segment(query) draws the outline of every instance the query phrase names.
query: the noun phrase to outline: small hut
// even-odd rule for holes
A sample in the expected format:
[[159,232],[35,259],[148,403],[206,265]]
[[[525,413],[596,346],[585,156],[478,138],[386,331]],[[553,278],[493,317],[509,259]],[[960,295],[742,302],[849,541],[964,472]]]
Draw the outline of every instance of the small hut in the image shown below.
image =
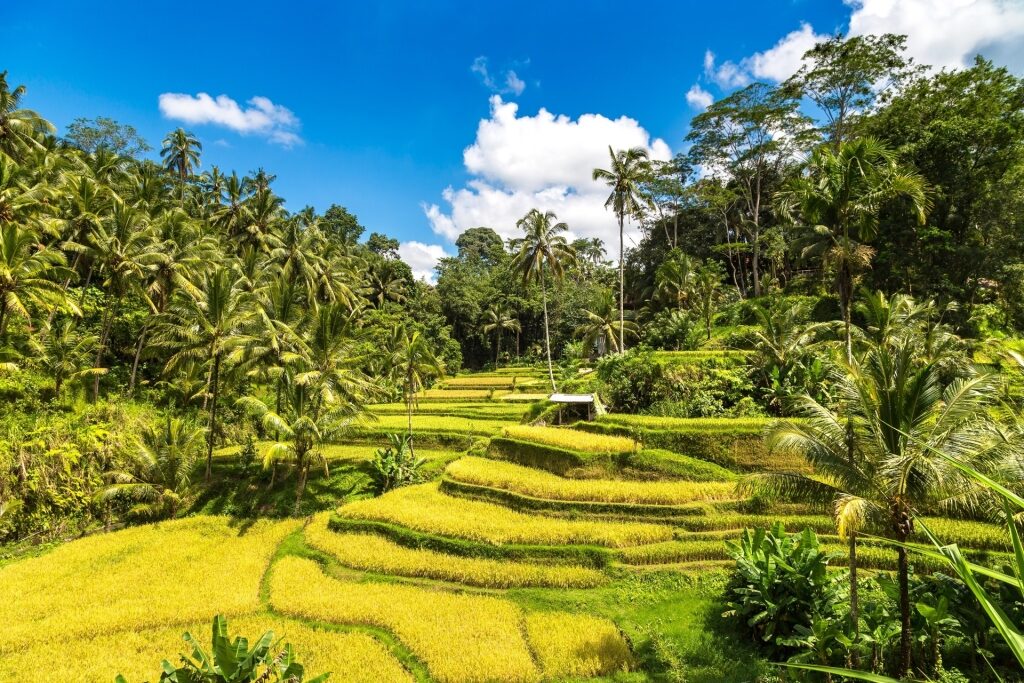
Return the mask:
[[585,419],[589,421],[593,419],[594,415],[598,415],[604,413],[603,407],[593,394],[579,394],[557,393],[550,394],[548,401],[559,405],[558,416],[558,424],[563,424],[564,407],[571,406],[570,413],[576,412],[580,415],[577,419],[583,418],[583,412],[585,409]]

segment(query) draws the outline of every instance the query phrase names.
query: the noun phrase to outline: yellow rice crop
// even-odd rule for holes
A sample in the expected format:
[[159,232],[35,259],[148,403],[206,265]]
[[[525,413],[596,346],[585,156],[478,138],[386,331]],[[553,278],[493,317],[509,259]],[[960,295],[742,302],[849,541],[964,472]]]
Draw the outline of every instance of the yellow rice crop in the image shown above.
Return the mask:
[[[413,414],[413,431],[436,431],[486,435],[495,434],[517,418],[512,418],[508,420],[459,417],[446,415],[426,414]],[[381,431],[388,431],[401,432],[408,430],[408,419],[406,415],[381,415],[375,420],[366,422],[366,426]]]
[[588,615],[553,612],[538,612],[527,615],[526,624],[528,637],[534,648],[545,678],[588,678],[612,674],[629,668],[632,662],[631,652],[613,623],[604,619]]
[[543,393],[513,393],[501,397],[499,400],[509,402],[529,402],[545,400],[549,399],[549,394]]
[[403,576],[431,578],[482,587],[503,588],[532,586],[549,587],[593,587],[607,582],[605,575],[594,569],[570,566],[558,566],[453,556],[433,551],[406,548],[376,535],[336,533],[327,529],[327,515],[321,515],[305,529],[305,537],[311,545],[337,558],[341,564],[351,568]]
[[418,394],[418,398],[436,400],[440,399],[444,400],[489,399],[492,393],[490,390],[472,389],[449,390],[439,389],[430,389],[422,391]]
[[477,376],[469,375],[471,376],[455,377],[444,381],[445,388],[462,388],[485,387],[491,388],[498,387],[511,387],[516,384],[517,377],[513,376],[487,376],[485,375]]
[[557,500],[673,505],[699,501],[718,501],[735,499],[735,484],[730,482],[696,482],[680,481],[648,482],[609,480],[581,480],[567,479],[544,471],[507,462],[469,456],[461,458],[448,466],[447,475],[457,481],[507,490],[537,498]]
[[563,428],[522,425],[514,425],[505,428],[505,434],[510,438],[539,443],[582,452],[608,454],[631,452],[637,449],[636,442],[626,437],[595,434],[577,430]]
[[[74,681],[78,683],[110,683],[120,672],[130,681],[155,680],[162,660],[178,663],[178,653],[189,650],[182,639],[183,631],[189,631],[202,643],[209,644],[210,622],[203,622],[141,630],[130,630],[64,639],[36,644],[0,657],[0,680],[15,680],[25,683],[51,683],[55,681]],[[371,636],[361,633],[348,633],[313,629],[296,621],[265,615],[255,615],[229,620],[230,635],[245,635],[252,641],[270,629],[295,647],[300,659],[310,674],[331,672],[330,681],[352,683],[395,683],[413,681],[412,677],[392,655]]]
[[513,603],[493,597],[453,593],[405,585],[347,582],[326,577],[314,561],[286,556],[276,564],[272,572],[270,596],[273,608],[287,614],[335,623],[377,626],[391,631],[425,663],[433,676],[442,681],[461,682],[490,681],[535,681],[539,676],[520,627],[522,612]]
[[557,545],[587,544],[614,547],[623,547],[668,540],[672,537],[671,527],[644,523],[577,521],[520,513],[495,504],[450,497],[441,494],[436,483],[399,488],[381,497],[357,501],[340,508],[339,514],[352,518],[372,519],[396,524],[427,533],[459,537],[495,544],[524,544]]
[[0,568],[0,622],[3,626],[0,654],[18,651],[34,643],[71,641],[83,636],[206,620],[218,612],[229,617],[252,612],[260,607],[259,586],[270,558],[285,535],[297,528],[297,522],[258,522],[244,530],[232,526],[227,518],[196,517],[92,536],[62,546],[45,555],[23,560]]

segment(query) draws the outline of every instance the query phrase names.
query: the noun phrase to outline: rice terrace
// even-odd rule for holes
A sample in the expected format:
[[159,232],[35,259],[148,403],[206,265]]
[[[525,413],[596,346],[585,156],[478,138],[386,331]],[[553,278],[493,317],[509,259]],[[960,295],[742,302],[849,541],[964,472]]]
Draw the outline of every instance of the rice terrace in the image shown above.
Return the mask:
[[147,683],[499,682],[584,681],[702,683],[1024,681],[1024,4],[1016,0],[834,0],[772,4],[735,0],[724,5],[520,3],[515,8],[400,2],[289,7],[54,3],[46,19],[26,4],[0,15],[0,341],[0,682]]

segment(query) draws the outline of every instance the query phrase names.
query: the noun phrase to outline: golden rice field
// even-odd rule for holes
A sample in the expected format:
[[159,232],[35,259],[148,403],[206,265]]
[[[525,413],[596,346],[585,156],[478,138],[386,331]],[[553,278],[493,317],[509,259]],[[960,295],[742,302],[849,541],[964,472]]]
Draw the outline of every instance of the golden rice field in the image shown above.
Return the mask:
[[579,521],[525,514],[495,504],[446,496],[440,492],[435,482],[397,489],[381,497],[352,502],[338,510],[340,515],[351,518],[376,520],[401,525],[418,531],[496,544],[569,545],[579,544],[612,547],[624,547],[672,539],[672,529],[667,526],[646,523]]
[[638,443],[626,437],[597,434],[565,428],[523,425],[513,425],[505,428],[505,435],[513,439],[538,443],[581,452],[603,454],[613,454],[637,451]]
[[[413,414],[413,431],[434,431],[484,435],[496,434],[509,424],[509,420],[473,418],[431,414]],[[381,415],[375,420],[365,422],[365,426],[384,431],[402,432],[408,430],[408,419],[406,415]]]
[[427,389],[417,394],[417,399],[438,400],[489,400],[494,392],[488,389],[464,389],[456,390],[434,389]]
[[527,634],[539,661],[544,677],[557,679],[572,678],[586,678],[613,674],[630,666],[632,657],[628,647],[615,626],[606,619],[582,614],[571,615],[557,612],[537,612],[526,615]]
[[590,568],[560,565],[552,565],[454,556],[428,550],[406,548],[379,536],[369,534],[337,533],[327,529],[328,515],[320,515],[305,528],[304,535],[309,545],[335,558],[343,565],[350,568],[399,576],[425,578],[455,582],[472,586],[495,588],[527,587],[588,588],[608,583],[607,577],[599,571]]
[[506,490],[532,497],[553,500],[664,505],[674,505],[702,501],[721,501],[737,499],[734,482],[651,481],[591,480],[567,479],[545,471],[497,460],[468,456],[448,464],[446,475],[456,481]]
[[[0,680],[24,683],[49,683],[68,681],[79,683],[111,683],[120,672],[132,683],[157,680],[161,660],[178,663],[178,653],[188,650],[182,639],[183,631],[190,631],[199,641],[209,643],[210,622],[203,622],[139,630],[133,629],[42,642],[4,654],[0,659]],[[263,614],[229,619],[229,634],[244,635],[252,641],[269,629],[295,647],[307,671],[312,674],[330,672],[331,683],[406,683],[414,680],[397,659],[377,640],[363,633],[314,629],[295,620]]]
[[464,388],[485,387],[490,388],[499,387],[510,388],[520,381],[524,380],[529,381],[535,381],[530,378],[521,378],[514,375],[508,376],[468,375],[469,376],[455,377],[443,381],[444,388]]
[[512,393],[499,397],[499,401],[510,402],[532,402],[546,400],[549,398],[549,394],[545,393],[531,393],[521,392],[519,393]]
[[[270,583],[270,600],[274,609],[285,614],[327,622],[376,626],[394,633],[427,667],[433,677],[444,682],[537,681],[548,671],[593,667],[615,670],[629,666],[626,643],[617,648],[608,642],[610,622],[602,623],[603,628],[592,633],[582,632],[550,642],[542,642],[558,625],[541,624],[532,635],[526,625],[527,616],[516,604],[500,598],[397,584],[357,583],[326,577],[314,561],[286,556],[274,566]],[[540,670],[531,655],[531,645],[546,656]],[[567,615],[560,628],[569,631],[578,623],[572,615]],[[528,635],[541,640],[527,640]]]
[[222,517],[194,517],[89,537],[58,547],[44,556],[22,560],[0,568],[0,624],[4,625],[0,646],[0,659],[35,644],[60,643],[85,636],[204,621],[217,612],[229,617],[250,613],[260,608],[259,585],[275,549],[287,534],[298,528],[298,521],[259,521],[246,528],[236,527]]

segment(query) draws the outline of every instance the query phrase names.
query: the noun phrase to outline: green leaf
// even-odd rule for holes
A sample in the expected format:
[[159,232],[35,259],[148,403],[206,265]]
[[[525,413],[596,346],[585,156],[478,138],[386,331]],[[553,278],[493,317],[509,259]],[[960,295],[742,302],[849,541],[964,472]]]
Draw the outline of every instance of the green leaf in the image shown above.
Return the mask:
[[902,683],[897,679],[892,678],[882,675],[868,672],[842,668],[808,664],[782,663],[779,665],[790,668],[799,669],[831,674],[859,680],[868,681],[872,683]]

